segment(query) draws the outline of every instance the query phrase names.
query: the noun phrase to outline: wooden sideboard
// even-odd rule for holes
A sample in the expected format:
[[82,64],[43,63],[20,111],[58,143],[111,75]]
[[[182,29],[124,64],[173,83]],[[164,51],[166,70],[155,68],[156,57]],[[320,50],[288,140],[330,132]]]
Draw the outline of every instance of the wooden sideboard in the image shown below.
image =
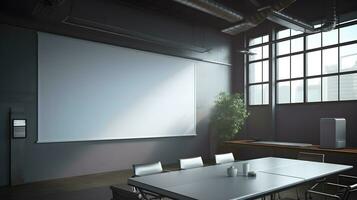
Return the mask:
[[328,153],[339,154],[351,154],[357,156],[357,148],[352,148],[334,149],[330,149],[320,148],[319,145],[306,146],[302,147],[298,146],[292,146],[282,145],[270,144],[254,143],[255,140],[236,140],[232,141],[226,141],[225,144],[230,146],[233,147],[235,146],[240,147],[254,147],[267,148],[277,150],[281,149],[282,150],[306,151],[319,153],[323,153],[328,154]]

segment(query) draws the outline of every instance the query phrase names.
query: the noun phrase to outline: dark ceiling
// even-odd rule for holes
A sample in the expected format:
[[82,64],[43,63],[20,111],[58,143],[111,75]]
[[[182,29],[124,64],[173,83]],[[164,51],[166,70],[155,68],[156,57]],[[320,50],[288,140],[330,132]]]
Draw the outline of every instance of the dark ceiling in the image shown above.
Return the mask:
[[[185,20],[189,22],[194,22],[208,25],[220,29],[231,25],[225,21],[180,4],[170,0],[116,0],[116,2],[122,4],[139,9],[141,9],[166,15]],[[286,9],[285,12],[292,16],[295,16],[308,22],[321,20],[325,18],[326,14],[327,0],[296,0],[296,2]],[[255,13],[257,9],[274,4],[278,0],[215,0],[218,2],[241,13],[245,16],[249,16]],[[357,10],[357,0],[336,0],[337,14],[339,15]]]
[[[218,29],[229,27],[231,24],[225,21],[180,4],[170,0],[100,0],[115,4],[119,4],[144,11],[145,12],[151,12],[159,15],[172,17],[192,23],[210,26],[210,27]],[[71,0],[1,0],[0,5],[0,12],[17,17],[32,18],[36,20],[41,20],[44,18],[50,19],[55,22],[60,20],[68,15],[72,2],[83,4],[99,0],[87,0],[87,1]],[[296,0],[296,2],[286,9],[285,12],[292,16],[295,16],[309,22],[323,19],[325,18],[326,0]],[[259,8],[273,4],[277,0],[217,0],[218,2],[239,12],[246,16],[252,15]],[[339,15],[357,10],[357,0],[336,0],[337,6],[337,14]],[[60,6],[56,6],[46,11],[49,17],[34,17],[33,13],[39,2],[47,4],[58,2],[60,2]]]

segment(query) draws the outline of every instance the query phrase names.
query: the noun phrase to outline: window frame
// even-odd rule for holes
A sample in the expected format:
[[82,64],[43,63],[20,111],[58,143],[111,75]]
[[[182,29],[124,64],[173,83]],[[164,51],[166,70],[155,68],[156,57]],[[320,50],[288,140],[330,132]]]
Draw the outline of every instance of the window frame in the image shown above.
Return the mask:
[[[338,33],[337,37],[337,43],[335,44],[323,46],[323,34],[321,34],[321,46],[317,48],[307,49],[307,36],[315,34],[317,33],[310,34],[304,33],[291,36],[291,32],[289,37],[285,37],[280,39],[275,39],[270,43],[275,46],[275,50],[274,55],[269,58],[274,62],[275,70],[275,78],[274,80],[276,105],[286,105],[305,104],[328,103],[333,103],[350,102],[357,101],[357,99],[349,100],[341,100],[341,90],[340,88],[341,76],[351,74],[357,74],[357,69],[355,70],[341,72],[340,49],[342,47],[354,44],[357,44],[357,40],[340,43],[340,29],[344,27],[355,25],[357,24],[357,18],[356,20],[338,25],[336,28]],[[332,77],[337,75],[338,79],[337,87],[338,91],[337,100],[327,101],[323,101],[323,77]],[[327,49],[332,49],[336,47],[338,52],[337,59],[338,67],[337,72],[324,74],[323,71],[323,51]],[[307,54],[316,51],[320,51],[321,55],[321,74],[311,76],[307,76]],[[308,90],[307,79],[321,78],[320,85],[320,101],[312,102],[308,102]],[[303,54],[304,62],[303,70],[304,68],[303,77],[291,78],[291,56]],[[291,81],[295,81],[298,80],[303,80],[303,102],[291,103]],[[290,57],[290,78],[286,79],[282,79],[278,80],[278,59],[284,57]],[[284,82],[289,80],[290,90],[290,103],[279,103],[278,95],[278,82]],[[303,37],[304,44],[303,49],[304,50],[291,53],[291,40],[295,39]],[[277,45],[279,42],[290,41],[290,52],[286,54],[281,55],[277,55]],[[276,30],[276,35],[277,35],[280,30]]]
[[[270,78],[271,70],[271,57],[272,59],[271,50],[271,40],[272,42],[271,34],[267,33],[263,34],[259,36],[253,37],[246,40],[246,46],[248,50],[256,48],[261,47],[261,51],[262,57],[261,59],[253,60],[252,61],[249,59],[249,55],[245,55],[247,59],[245,66],[246,75],[245,79],[246,87],[246,94],[247,106],[253,107],[254,106],[269,106],[271,103],[270,97],[271,91],[271,76]],[[250,75],[250,64],[258,63],[261,62],[262,64],[262,75],[261,82],[250,83],[250,79],[249,81]],[[250,87],[256,85],[262,85],[261,92],[262,95],[261,104],[250,104]],[[264,73],[263,66],[266,61],[268,62],[268,80],[264,81]],[[264,104],[264,85],[267,84],[268,86],[268,102]],[[256,44],[249,46],[250,39],[254,39],[258,38],[261,37],[262,39],[262,43]],[[268,53],[269,53],[268,57],[264,58],[264,49],[263,47],[265,46],[268,45]],[[265,43],[263,38],[268,35],[268,41],[266,42]]]

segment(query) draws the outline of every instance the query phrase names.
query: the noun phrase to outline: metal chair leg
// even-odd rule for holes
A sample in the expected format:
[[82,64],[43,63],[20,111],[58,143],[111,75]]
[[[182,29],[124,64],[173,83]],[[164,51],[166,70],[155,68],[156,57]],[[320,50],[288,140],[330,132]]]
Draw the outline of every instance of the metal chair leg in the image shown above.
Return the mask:
[[296,196],[297,200],[300,200],[300,197],[298,188],[295,189],[296,193]]
[[308,196],[307,192],[305,192],[305,200],[307,200]]

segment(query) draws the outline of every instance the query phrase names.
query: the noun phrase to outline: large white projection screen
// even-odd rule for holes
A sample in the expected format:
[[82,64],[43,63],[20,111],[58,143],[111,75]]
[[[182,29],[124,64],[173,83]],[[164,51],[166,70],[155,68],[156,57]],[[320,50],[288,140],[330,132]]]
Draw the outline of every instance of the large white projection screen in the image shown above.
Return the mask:
[[45,33],[38,33],[38,143],[57,142],[82,141],[163,137],[186,136],[196,135],[195,124],[195,62],[191,60],[158,54],[72,38]]

